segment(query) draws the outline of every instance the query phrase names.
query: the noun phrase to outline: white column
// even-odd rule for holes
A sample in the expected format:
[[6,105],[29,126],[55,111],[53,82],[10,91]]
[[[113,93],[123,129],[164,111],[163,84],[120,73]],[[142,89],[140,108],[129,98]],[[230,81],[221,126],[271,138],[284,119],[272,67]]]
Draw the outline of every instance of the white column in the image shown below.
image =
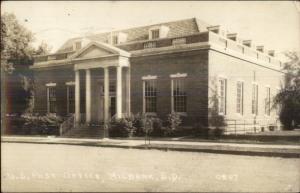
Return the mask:
[[91,74],[90,69],[86,69],[86,123],[89,124],[90,124],[91,120]]
[[106,124],[109,120],[109,98],[110,100],[109,95],[110,95],[109,92],[109,68],[107,67],[105,68],[104,69],[104,121]]
[[174,95],[173,97],[174,92],[173,94],[174,84],[173,79],[171,79],[171,113],[174,113]]
[[126,80],[127,78],[126,82],[127,86],[126,84],[127,88],[127,95],[126,99],[127,97],[126,103],[127,101],[127,114],[130,115],[131,111],[131,95],[130,90],[131,92],[130,87],[131,85],[130,84],[131,80],[130,82],[131,77],[129,76],[131,76],[130,73],[130,67],[128,67],[127,70],[127,75]]
[[117,78],[116,83],[116,118],[122,118],[122,67],[120,66],[119,65],[116,69]]
[[80,117],[81,119],[80,114],[80,77],[79,70],[76,70],[75,73],[75,120],[76,124],[80,124]]

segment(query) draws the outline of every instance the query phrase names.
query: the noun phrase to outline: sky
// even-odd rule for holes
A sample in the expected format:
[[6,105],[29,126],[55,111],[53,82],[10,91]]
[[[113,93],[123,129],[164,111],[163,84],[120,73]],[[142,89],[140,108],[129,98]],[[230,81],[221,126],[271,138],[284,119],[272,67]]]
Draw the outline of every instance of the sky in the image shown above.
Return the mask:
[[264,45],[267,50],[275,50],[276,53],[282,53],[286,51],[295,51],[300,52],[300,3],[295,1],[222,1],[138,1],[92,1],[88,2],[74,1],[14,1],[3,1],[1,7],[1,12],[7,12],[14,13],[20,22],[22,24],[34,33],[36,39],[34,46],[38,45],[43,41],[52,47],[52,52],[56,51],[67,39],[74,37],[83,36],[88,34],[153,24],[157,23],[196,17],[212,25],[220,25],[225,27],[229,32],[238,33],[239,37],[243,39],[251,39],[257,45],[259,44]]

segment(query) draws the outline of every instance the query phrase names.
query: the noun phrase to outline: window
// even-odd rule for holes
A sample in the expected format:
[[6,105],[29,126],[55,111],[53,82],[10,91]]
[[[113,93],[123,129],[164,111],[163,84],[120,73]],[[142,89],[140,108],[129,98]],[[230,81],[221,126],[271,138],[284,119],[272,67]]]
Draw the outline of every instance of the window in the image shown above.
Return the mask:
[[116,113],[116,97],[115,96],[111,96],[110,99],[110,114],[112,118]]
[[151,31],[152,38],[150,39],[156,39],[160,37],[159,34],[159,29],[154,29],[156,30],[151,30]]
[[219,105],[218,103],[219,114],[226,114],[226,91],[227,87],[226,85],[227,83],[226,79],[222,78],[220,79],[219,80]]
[[49,87],[51,86],[47,87],[47,93],[48,109],[48,113],[56,113],[57,111],[56,96],[56,90],[55,86],[53,86]]
[[70,115],[70,113],[75,113],[75,85],[68,85],[67,88],[67,111]]
[[[116,113],[116,81],[114,80],[110,80],[109,83],[109,102],[110,100],[109,105],[110,105],[109,108],[110,114],[112,118]],[[102,96],[104,96],[104,86],[101,87],[102,91]]]
[[185,78],[183,77],[179,77],[177,78],[173,78],[172,81],[172,95],[173,111],[176,112],[186,112],[187,110],[187,98],[185,82]]
[[149,80],[144,80],[143,82],[144,86],[144,112],[149,113],[155,113],[157,109],[156,110],[157,104],[157,83],[156,79],[153,79]]
[[147,48],[155,48],[156,46],[156,42],[147,42],[145,43],[144,44],[144,49]]
[[75,50],[77,50],[81,49],[81,45],[82,47],[81,42],[76,42],[75,45]]
[[149,28],[148,33],[149,40],[154,39],[162,38],[166,38],[168,35],[170,29],[169,27],[164,25],[159,25],[161,26],[151,26],[153,27]]
[[270,110],[271,106],[270,108],[271,103],[270,105],[271,102],[270,97],[271,99],[270,92],[270,87],[266,87],[266,91],[265,106],[265,114],[269,116],[270,114]]
[[252,114],[257,115],[258,113],[258,85],[255,83],[253,83],[252,86]]
[[112,40],[113,44],[118,44],[118,36],[116,35],[112,37]]
[[237,113],[241,114],[242,116],[243,112],[243,97],[244,89],[243,91],[244,87],[243,82],[239,81],[237,83],[237,94],[236,109]]

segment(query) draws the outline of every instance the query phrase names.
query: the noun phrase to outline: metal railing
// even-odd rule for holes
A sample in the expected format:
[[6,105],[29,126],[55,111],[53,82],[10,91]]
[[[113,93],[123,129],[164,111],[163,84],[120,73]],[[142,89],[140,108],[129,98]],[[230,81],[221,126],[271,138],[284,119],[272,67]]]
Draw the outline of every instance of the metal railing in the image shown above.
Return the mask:
[[62,53],[57,53],[46,55],[38,55],[34,56],[34,59],[35,63],[43,62],[48,61],[57,60],[61,60],[66,59],[71,55],[75,53],[75,51],[71,51]]
[[227,119],[225,120],[227,125],[225,128],[225,134],[233,134],[237,135],[237,134],[256,133],[261,132],[269,130],[274,129],[277,127],[278,122],[277,120],[273,120],[267,121],[264,119]]

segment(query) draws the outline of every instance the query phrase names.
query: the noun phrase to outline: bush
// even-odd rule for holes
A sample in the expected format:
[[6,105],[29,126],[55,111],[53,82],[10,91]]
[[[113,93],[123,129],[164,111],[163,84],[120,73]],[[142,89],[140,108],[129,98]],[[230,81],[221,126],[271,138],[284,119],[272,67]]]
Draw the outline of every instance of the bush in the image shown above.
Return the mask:
[[166,136],[170,136],[174,135],[175,131],[177,130],[179,125],[181,124],[182,120],[179,114],[177,113],[172,113],[168,115],[166,122],[166,127],[162,128],[164,129],[164,135]]
[[[152,136],[163,136],[162,123],[161,119],[155,116],[148,116],[144,114],[139,113],[135,115],[134,118],[133,124],[136,129],[135,136],[145,136],[146,134],[146,132]],[[145,125],[146,121],[147,122],[150,121],[152,125],[152,129],[149,131],[146,131]]]
[[3,134],[22,134],[22,128],[25,122],[25,119],[23,117],[16,115],[15,115],[9,114],[11,115],[6,115],[5,126],[5,133]]
[[21,116],[24,120],[24,124],[22,128],[23,132],[23,134],[29,134],[48,135],[58,135],[59,133],[59,129],[60,125],[63,121],[64,120],[60,117],[54,114],[48,114],[44,116],[29,114],[25,114]]
[[204,126],[204,125],[200,123],[196,123],[193,127],[193,134],[194,136],[202,138],[207,139],[209,138],[210,130],[207,126]]
[[199,132],[201,138],[202,137],[205,139],[209,139],[210,137],[211,129],[207,127],[203,128],[200,129],[200,134]]
[[136,129],[135,135],[138,136],[144,136],[145,134],[144,129],[144,125],[145,115],[140,113],[139,113],[135,115],[134,118],[133,124]]
[[109,132],[109,136],[114,137],[132,137],[136,131],[136,127],[134,125],[134,117],[131,115],[130,115],[120,119],[113,118],[110,123]]
[[[167,136],[171,136],[175,134],[181,122],[181,119],[179,115],[174,113],[169,115],[166,121],[166,127],[163,127],[163,123],[162,120],[155,116],[147,116],[144,114],[139,113],[134,116],[132,115],[119,119],[112,119],[110,123],[109,130],[109,135],[112,137],[124,137],[135,136],[144,137],[148,132],[148,135],[158,137]],[[145,125],[147,121],[151,123],[152,127],[146,127],[151,129],[148,131],[144,130],[146,129]]]
[[218,127],[213,130],[214,136],[217,138],[221,138],[219,137],[223,136],[224,132],[224,130],[225,129],[221,128]]
[[162,120],[158,118],[152,118],[152,120],[153,130],[151,134],[150,134],[151,136],[160,137],[164,136],[164,132],[162,122]]
[[226,126],[226,124],[225,119],[223,115],[214,115],[210,117],[209,120],[209,124],[214,127],[219,128],[217,127],[222,127]]
[[219,115],[215,113],[216,114],[214,114],[209,118],[209,122],[210,126],[214,127],[213,132],[212,130],[212,134],[213,134],[215,138],[220,138],[224,133],[224,128],[226,125],[225,117],[223,115]]

